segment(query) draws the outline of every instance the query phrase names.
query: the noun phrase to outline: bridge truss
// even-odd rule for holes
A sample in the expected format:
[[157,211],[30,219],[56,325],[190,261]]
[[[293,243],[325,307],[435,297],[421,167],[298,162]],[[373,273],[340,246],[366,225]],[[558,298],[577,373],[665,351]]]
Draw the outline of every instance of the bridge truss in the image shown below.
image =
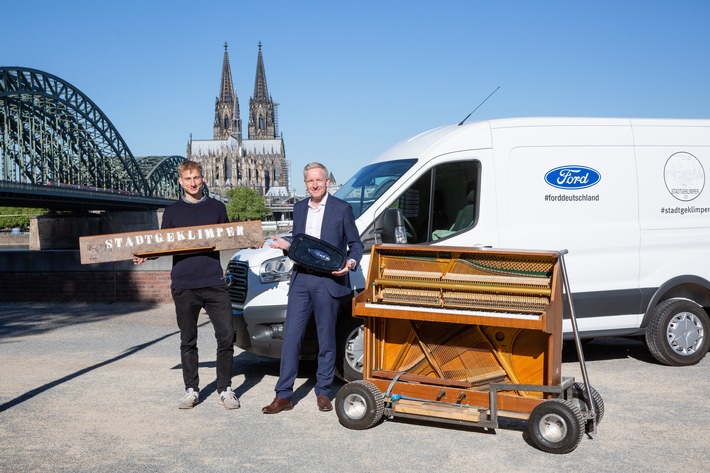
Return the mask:
[[123,201],[126,206],[163,206],[168,198],[171,202],[179,195],[180,189],[176,177],[176,167],[184,158],[179,156],[135,158],[119,133],[103,112],[81,91],[58,77],[38,70],[21,67],[0,67],[0,154],[2,161],[0,172],[0,188],[42,190],[34,195],[51,193],[54,187],[59,195],[66,189],[89,191],[92,195],[103,194],[105,200]]

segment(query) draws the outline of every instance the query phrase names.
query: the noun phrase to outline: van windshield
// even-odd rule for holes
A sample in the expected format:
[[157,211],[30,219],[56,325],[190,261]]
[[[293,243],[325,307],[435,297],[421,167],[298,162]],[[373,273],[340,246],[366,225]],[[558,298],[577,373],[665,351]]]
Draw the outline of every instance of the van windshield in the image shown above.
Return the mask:
[[402,160],[392,161],[371,164],[361,169],[333,195],[348,202],[352,205],[353,212],[356,219],[361,215],[393,184],[416,163],[416,159],[406,159]]

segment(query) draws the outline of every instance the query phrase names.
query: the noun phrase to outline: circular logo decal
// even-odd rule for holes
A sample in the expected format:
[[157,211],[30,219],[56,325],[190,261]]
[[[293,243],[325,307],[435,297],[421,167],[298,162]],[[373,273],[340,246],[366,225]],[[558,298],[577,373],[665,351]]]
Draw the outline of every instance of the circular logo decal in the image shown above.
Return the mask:
[[691,201],[699,196],[703,189],[705,180],[704,170],[699,160],[691,154],[684,152],[679,152],[670,156],[666,162],[664,169],[664,178],[667,189],[672,196],[681,201]]

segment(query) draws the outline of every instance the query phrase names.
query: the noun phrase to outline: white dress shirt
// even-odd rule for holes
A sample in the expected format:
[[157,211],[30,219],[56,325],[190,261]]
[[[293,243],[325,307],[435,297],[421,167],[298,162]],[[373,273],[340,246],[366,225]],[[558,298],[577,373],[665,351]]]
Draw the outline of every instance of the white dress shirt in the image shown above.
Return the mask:
[[321,238],[321,232],[324,212],[328,196],[327,192],[324,197],[318,205],[313,205],[309,198],[307,217],[305,228],[305,234],[318,238]]

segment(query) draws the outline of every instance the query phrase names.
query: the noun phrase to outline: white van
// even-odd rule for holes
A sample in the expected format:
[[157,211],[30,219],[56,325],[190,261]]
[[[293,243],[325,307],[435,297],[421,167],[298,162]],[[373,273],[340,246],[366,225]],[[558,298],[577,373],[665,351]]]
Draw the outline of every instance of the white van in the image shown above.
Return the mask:
[[[710,345],[708,312],[710,305],[710,189],[705,190],[705,168],[710,169],[710,120],[563,118],[519,118],[475,122],[433,129],[396,145],[354,175],[335,195],[351,203],[367,254],[352,279],[355,292],[365,287],[368,251],[373,242],[393,242],[394,234],[382,220],[395,214],[405,226],[408,243],[552,250],[569,249],[566,262],[581,337],[620,336],[644,336],[654,358],[668,365],[692,365],[703,359]],[[279,251],[265,248],[237,252],[228,266],[238,346],[254,353],[279,357],[291,263]],[[358,377],[361,367],[362,342],[359,321],[349,316],[350,302],[343,303],[338,369],[347,381]],[[314,331],[302,353],[310,357],[315,351]],[[572,337],[569,321],[565,320],[565,336]]]

